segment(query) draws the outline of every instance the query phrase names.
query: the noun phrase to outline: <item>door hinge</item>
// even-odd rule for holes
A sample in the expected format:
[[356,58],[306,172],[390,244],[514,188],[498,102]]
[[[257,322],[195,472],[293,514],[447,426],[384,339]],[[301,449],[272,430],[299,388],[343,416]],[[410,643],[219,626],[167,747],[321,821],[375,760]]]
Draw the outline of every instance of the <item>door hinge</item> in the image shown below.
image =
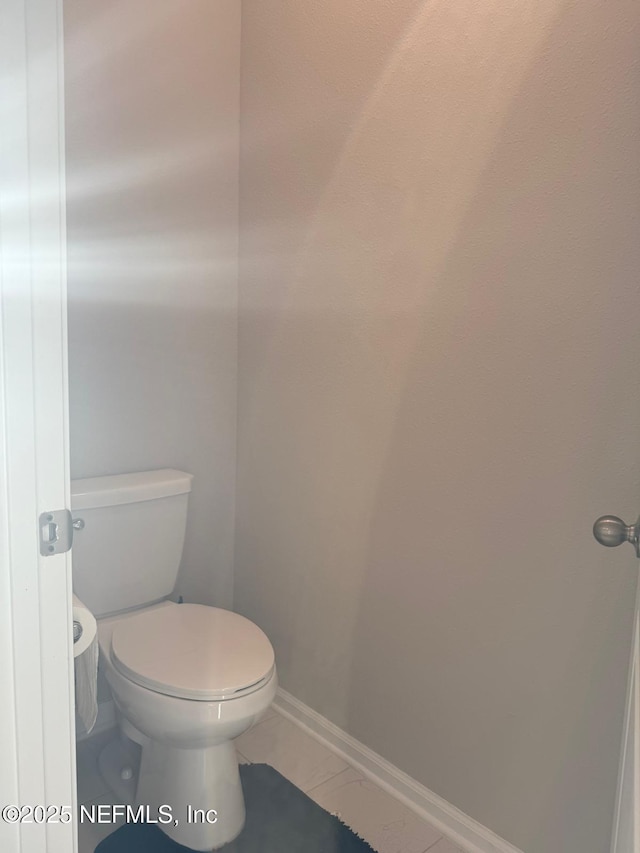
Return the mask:
[[73,541],[73,526],[71,512],[67,509],[40,513],[39,519],[40,554],[44,556],[49,556],[66,552],[71,549]]

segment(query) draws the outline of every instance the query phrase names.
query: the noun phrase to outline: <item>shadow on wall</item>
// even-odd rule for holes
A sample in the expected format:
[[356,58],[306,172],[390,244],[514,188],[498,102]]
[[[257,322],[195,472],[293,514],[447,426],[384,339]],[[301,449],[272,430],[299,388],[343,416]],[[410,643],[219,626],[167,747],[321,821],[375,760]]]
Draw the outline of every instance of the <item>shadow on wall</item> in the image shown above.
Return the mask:
[[[283,686],[457,806],[530,853],[604,850],[608,844],[615,788],[635,580],[628,554],[599,551],[589,532],[594,517],[633,495],[627,448],[634,441],[640,413],[636,396],[624,390],[637,362],[632,269],[637,269],[638,173],[630,143],[639,129],[629,64],[635,38],[630,3],[614,19],[610,7],[595,0],[586,4],[545,3],[502,12],[468,3],[424,5],[367,101],[325,186],[313,170],[334,140],[318,131],[317,151],[292,138],[285,156],[317,180],[283,187],[263,174],[282,175],[279,151],[255,153],[264,184],[251,196],[251,145],[244,194],[241,290],[239,523],[236,595],[240,608],[264,627],[276,646]],[[287,221],[287,208],[297,202],[309,218]],[[277,79],[272,103],[284,101]]]

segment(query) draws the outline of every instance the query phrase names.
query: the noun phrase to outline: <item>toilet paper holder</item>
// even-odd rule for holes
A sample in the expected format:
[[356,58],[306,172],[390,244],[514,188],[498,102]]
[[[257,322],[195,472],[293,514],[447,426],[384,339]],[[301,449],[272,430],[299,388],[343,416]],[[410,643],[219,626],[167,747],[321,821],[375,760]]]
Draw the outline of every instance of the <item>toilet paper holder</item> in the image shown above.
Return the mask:
[[74,658],[83,655],[86,650],[92,646],[97,647],[97,625],[95,617],[77,597],[74,592],[71,617],[71,621],[73,640],[73,654]]

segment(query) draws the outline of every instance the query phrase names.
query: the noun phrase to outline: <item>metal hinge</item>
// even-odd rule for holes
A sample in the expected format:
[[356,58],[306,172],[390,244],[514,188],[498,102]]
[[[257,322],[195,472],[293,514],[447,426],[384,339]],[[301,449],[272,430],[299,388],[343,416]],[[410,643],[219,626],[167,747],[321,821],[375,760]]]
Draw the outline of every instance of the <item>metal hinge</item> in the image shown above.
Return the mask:
[[50,556],[68,551],[72,548],[74,527],[70,510],[64,509],[41,513],[39,517],[39,529],[40,553],[44,556]]

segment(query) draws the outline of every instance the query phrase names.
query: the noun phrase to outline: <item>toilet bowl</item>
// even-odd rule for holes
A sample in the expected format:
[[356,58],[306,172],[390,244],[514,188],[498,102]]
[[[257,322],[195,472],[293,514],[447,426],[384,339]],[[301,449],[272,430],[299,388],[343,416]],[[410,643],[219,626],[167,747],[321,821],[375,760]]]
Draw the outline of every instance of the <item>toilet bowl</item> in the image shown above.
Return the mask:
[[[100,658],[118,713],[118,723],[123,734],[141,746],[140,768],[135,787],[135,804],[173,840],[196,851],[214,850],[234,839],[244,826],[245,809],[233,739],[249,729],[273,701],[278,684],[272,645],[260,628],[241,615],[219,608],[196,604],[177,604],[167,599],[174,587],[183,546],[191,475],[170,469],[72,481],[72,512],[84,521],[74,542],[73,589],[97,617]],[[104,543],[116,543],[111,551]]]
[[244,825],[245,811],[233,740],[252,726],[274,700],[277,684],[273,650],[266,636],[252,623],[238,614],[212,607],[166,602],[128,614],[99,620],[98,629],[101,658],[125,734],[143,747],[135,800],[136,806],[143,806],[154,819],[168,817],[167,805],[172,819],[159,825],[164,832],[176,841],[195,850],[214,850],[236,837]]

